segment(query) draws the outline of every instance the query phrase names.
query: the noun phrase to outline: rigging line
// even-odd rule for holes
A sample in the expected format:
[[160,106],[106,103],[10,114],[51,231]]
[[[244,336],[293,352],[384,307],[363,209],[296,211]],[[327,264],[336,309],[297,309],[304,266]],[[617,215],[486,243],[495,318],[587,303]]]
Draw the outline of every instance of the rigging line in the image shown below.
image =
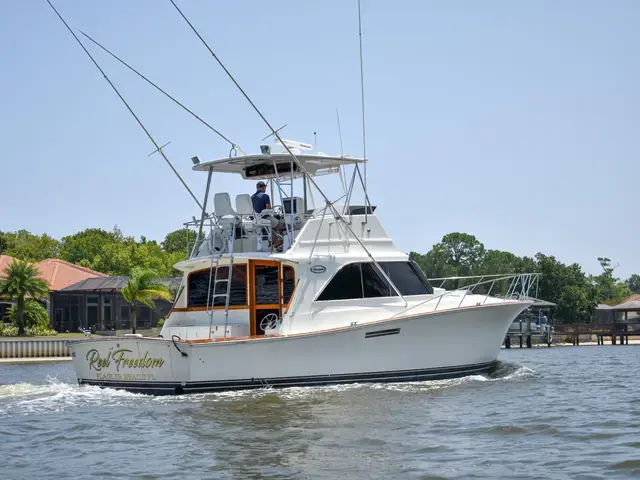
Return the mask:
[[67,23],[53,5],[50,0],[47,0],[48,3],[78,43],[96,66],[124,104],[151,141],[178,178],[200,208],[202,208],[202,205],[173,166],[160,147],[149,132],[144,126],[140,120],[105,73],[93,57],[88,51]]
[[[341,157],[344,158],[344,153],[342,137],[341,130],[339,114],[338,108],[336,108],[337,123],[340,143],[341,151]],[[340,178],[341,180],[341,184],[346,193],[346,180],[344,177],[344,173],[345,167],[341,164],[339,167]]]
[[366,221],[369,204],[368,203],[368,197],[366,193],[367,187],[367,167],[366,163],[367,159],[366,154],[366,142],[365,119],[365,109],[364,86],[363,60],[362,45],[362,36],[361,17],[360,0],[358,0],[358,15],[359,37],[360,67],[361,93],[362,115],[362,130],[363,152],[363,158],[365,159],[364,170],[364,180],[363,185],[365,192],[365,223]]
[[[406,305],[409,304],[402,294],[399,289],[387,274],[351,227],[349,223],[345,221],[343,217],[337,210],[330,200],[311,176],[303,164],[297,157],[286,143],[282,139],[278,133],[268,121],[231,74],[222,62],[176,4],[173,0],[170,1],[196,35],[236,86],[278,140],[284,147],[303,173],[307,175],[310,182],[318,191],[323,198],[327,206],[332,212],[335,218],[342,221],[342,223],[346,228],[354,237],[360,246],[378,269],[383,277],[395,290]],[[366,214],[367,208],[364,209]]]
[[117,60],[166,96],[190,114],[215,133],[228,143],[234,148],[238,150],[243,154],[246,154],[239,145],[236,144],[229,139],[219,131],[217,130],[187,107],[157,85],[128,64],[123,60],[109,50],[83,31],[79,30],[81,34],[107,53]]

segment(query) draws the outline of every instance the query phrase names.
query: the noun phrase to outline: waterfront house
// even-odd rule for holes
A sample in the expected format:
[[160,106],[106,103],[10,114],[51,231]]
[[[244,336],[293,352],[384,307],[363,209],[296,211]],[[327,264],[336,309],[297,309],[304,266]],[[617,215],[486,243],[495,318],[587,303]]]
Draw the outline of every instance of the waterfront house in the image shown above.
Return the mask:
[[[96,278],[89,278],[68,286],[54,293],[51,299],[51,307],[53,314],[53,327],[58,331],[78,331],[79,327],[96,333],[107,334],[114,334],[119,330],[128,330],[132,329],[131,316],[131,305],[123,297],[121,291],[128,281],[130,277],[122,276],[111,277],[103,276]],[[155,308],[151,309],[144,305],[139,305],[136,324],[137,329],[145,329],[156,328],[160,319],[166,317],[173,303],[161,299],[155,300]],[[174,293],[180,285],[181,279],[169,277],[159,280]]]
[[[39,272],[38,277],[45,281],[49,287],[49,293],[48,298],[38,299],[46,308],[52,324],[54,323],[54,313],[51,307],[51,300],[53,295],[57,292],[69,286],[90,278],[108,277],[103,273],[99,272],[56,258],[51,258],[35,263],[35,265]],[[3,254],[0,258],[0,276],[4,276],[4,270],[16,259]],[[5,319],[11,303],[8,299],[0,299],[0,319]]]

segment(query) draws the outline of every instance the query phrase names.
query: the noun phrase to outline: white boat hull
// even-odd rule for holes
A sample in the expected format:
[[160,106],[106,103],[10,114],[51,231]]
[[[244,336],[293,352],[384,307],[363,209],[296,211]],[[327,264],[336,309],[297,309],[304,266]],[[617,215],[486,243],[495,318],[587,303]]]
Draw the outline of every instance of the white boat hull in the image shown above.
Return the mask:
[[276,337],[262,337],[209,342],[186,342],[167,339],[132,337],[75,341],[71,343],[72,356],[79,383],[124,389],[135,392],[154,394],[176,394],[267,387],[306,386],[361,382],[392,382],[440,379],[488,372],[496,359],[507,330],[514,318],[530,304],[526,302],[507,302],[403,317],[330,330]]

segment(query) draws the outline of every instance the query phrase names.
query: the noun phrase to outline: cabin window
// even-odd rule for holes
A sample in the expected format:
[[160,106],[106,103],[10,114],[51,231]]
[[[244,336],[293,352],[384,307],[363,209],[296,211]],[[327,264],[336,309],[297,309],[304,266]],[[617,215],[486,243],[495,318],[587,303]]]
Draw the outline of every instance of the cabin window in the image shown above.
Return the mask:
[[408,296],[415,295],[433,294],[433,290],[424,274],[416,264],[412,262],[398,261],[396,262],[382,262],[381,266],[387,275],[402,294]]
[[[212,299],[208,297],[209,287],[211,292],[214,290],[215,267],[211,271],[207,269],[191,273],[188,279],[188,307],[204,307],[212,305]],[[246,265],[234,265],[232,269],[231,287],[229,301],[229,306],[243,306],[247,305],[247,288]],[[217,280],[225,280],[228,278],[229,266],[219,266]],[[215,290],[215,294],[226,294],[227,288],[227,281],[217,283]],[[224,306],[226,301],[225,297],[215,297],[213,305],[218,306]]]
[[338,271],[321,293],[317,300],[321,301],[350,299],[363,297],[362,280],[361,268],[359,263],[353,263],[344,266]]
[[279,305],[279,267],[275,266],[255,265],[255,296],[257,305]]
[[387,297],[396,295],[395,291],[373,263],[361,263],[361,270],[363,286],[363,298]]
[[290,266],[283,266],[283,304],[288,304],[291,299],[295,286],[295,276],[294,269]]
[[[369,262],[347,264],[341,268],[334,276],[318,297],[316,301],[340,300],[364,298],[374,298],[398,296],[395,291],[373,263]],[[378,262],[387,275],[402,294],[407,296],[429,294],[433,293],[433,289],[420,269],[412,262],[398,261],[400,262]]]

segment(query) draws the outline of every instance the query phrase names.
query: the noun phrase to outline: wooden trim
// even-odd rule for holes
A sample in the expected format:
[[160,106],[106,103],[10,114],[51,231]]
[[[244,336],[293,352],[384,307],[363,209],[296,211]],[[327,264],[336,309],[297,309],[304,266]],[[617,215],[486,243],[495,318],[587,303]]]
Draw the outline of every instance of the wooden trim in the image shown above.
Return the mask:
[[[172,313],[177,310],[175,306],[178,302],[183,292],[186,291],[186,284],[180,285],[174,301],[172,304],[170,309],[165,318],[165,321],[169,318]],[[187,296],[187,300],[188,302],[188,298]]]
[[255,297],[256,293],[255,280],[256,277],[255,272],[255,266],[274,266],[278,267],[278,299],[281,299],[280,291],[281,287],[281,274],[281,262],[273,260],[257,260],[249,259],[248,265],[249,285],[249,302],[250,316],[249,320],[250,324],[250,337],[262,337],[262,335],[257,335],[255,326],[256,316],[256,310],[265,309],[278,309],[279,317],[281,314],[281,306],[278,304],[273,304],[257,305]]
[[262,304],[258,305],[255,305],[255,310],[264,310],[271,309],[269,310],[278,309],[282,306],[279,304]]
[[[202,311],[207,311],[212,309],[211,305],[210,307],[202,306],[197,306],[199,307],[176,308],[172,310],[175,312],[181,312]],[[228,310],[245,310],[249,308],[249,305],[230,305]],[[217,306],[213,306],[213,310],[224,310],[226,306],[222,305]]]

